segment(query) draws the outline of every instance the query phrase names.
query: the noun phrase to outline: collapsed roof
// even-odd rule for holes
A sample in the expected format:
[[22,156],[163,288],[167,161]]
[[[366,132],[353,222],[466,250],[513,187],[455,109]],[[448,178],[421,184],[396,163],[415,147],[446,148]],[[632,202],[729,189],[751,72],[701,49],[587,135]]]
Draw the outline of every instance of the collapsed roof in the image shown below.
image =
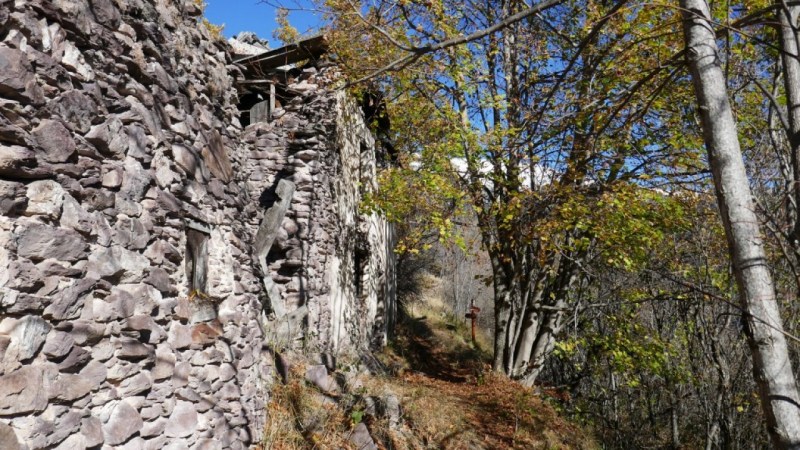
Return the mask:
[[245,77],[249,79],[253,79],[273,71],[283,66],[306,60],[317,60],[327,52],[329,47],[327,37],[323,34],[319,34],[276,49],[255,54],[242,56],[235,60],[236,63],[241,65],[245,71]]
[[296,68],[292,65],[302,61],[318,61],[328,50],[328,42],[325,35],[319,34],[273,50],[264,49],[260,42],[254,42],[249,35],[244,40],[239,38],[232,39],[231,48],[235,56],[234,62],[239,66],[242,76],[235,81],[239,94],[239,106],[242,124],[246,125],[254,122],[271,120],[272,113],[280,104],[281,100],[298,95],[288,87],[291,71]]

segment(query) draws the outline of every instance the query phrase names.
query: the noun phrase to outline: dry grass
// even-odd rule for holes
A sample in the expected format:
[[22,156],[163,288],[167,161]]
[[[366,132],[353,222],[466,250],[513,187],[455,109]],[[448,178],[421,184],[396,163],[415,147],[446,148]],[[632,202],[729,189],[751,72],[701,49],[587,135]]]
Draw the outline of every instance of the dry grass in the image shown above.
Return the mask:
[[304,366],[295,366],[291,372],[286,384],[276,383],[272,391],[272,397],[267,407],[267,419],[263,438],[259,450],[284,450],[307,449],[333,450],[338,449],[355,449],[349,438],[353,424],[342,408],[317,390],[309,386],[303,378]]
[[[363,387],[351,395],[340,398],[338,407],[330,404],[320,392],[306,385],[301,368],[294,370],[287,385],[276,386],[269,406],[267,428],[262,449],[351,449],[355,446],[348,439],[357,422],[363,420],[380,449],[599,449],[589,434],[560,417],[550,405],[531,390],[489,371],[489,339],[480,333],[476,345],[471,342],[469,329],[464,320],[445,313],[446,308],[439,299],[426,293],[436,292],[436,278],[428,277],[420,280],[423,286],[414,302],[405,302],[405,316],[398,328],[396,339],[377,357],[390,369],[391,375],[362,377]],[[360,414],[367,408],[362,396],[378,398],[395,395],[401,402],[402,422],[400,427],[391,430],[387,419]]]
[[464,449],[593,449],[599,447],[588,434],[559,416],[550,405],[531,390],[490,371],[489,338],[479,331],[476,345],[471,342],[469,327],[460,319],[446,313],[445,307],[436,297],[424,295],[435,290],[435,280],[422,279],[428,286],[412,304],[406,304],[405,316],[393,345],[387,348],[380,357],[388,366],[400,369],[395,377],[373,378],[367,382],[368,390],[394,392],[400,397],[405,421],[410,433],[421,448]]

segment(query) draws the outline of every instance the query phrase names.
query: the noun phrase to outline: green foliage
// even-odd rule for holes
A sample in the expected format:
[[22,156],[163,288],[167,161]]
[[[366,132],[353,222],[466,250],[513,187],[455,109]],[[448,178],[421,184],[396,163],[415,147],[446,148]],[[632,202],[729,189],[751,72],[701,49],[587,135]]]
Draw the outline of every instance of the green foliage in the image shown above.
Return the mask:
[[[201,25],[207,30],[213,39],[220,40],[224,39],[223,31],[226,24],[216,25],[210,22],[207,18],[203,17],[200,21]],[[205,11],[207,4],[204,0],[193,0],[196,5],[202,10],[200,11]]]
[[351,422],[353,426],[357,425],[362,422],[364,415],[364,411],[362,410],[356,410],[352,411],[350,416]]
[[278,8],[276,11],[276,15],[275,20],[278,25],[278,28],[274,30],[272,36],[276,39],[280,41],[285,45],[291,44],[297,42],[300,35],[297,29],[290,24],[289,19],[289,10],[285,8]]

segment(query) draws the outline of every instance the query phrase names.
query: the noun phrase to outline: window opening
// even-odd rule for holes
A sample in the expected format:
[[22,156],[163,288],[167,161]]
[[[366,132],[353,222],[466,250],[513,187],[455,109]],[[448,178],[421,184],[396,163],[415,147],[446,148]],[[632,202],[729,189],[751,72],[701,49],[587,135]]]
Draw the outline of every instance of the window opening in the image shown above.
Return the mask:
[[186,274],[189,284],[189,288],[190,294],[205,294],[206,290],[208,263],[207,251],[209,234],[192,228],[188,228],[186,235],[187,248],[186,249]]

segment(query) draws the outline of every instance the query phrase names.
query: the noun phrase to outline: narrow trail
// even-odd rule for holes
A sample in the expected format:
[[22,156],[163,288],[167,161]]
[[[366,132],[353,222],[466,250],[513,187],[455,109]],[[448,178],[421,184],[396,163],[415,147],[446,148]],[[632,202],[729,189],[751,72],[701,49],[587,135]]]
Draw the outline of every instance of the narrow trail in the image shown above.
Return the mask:
[[487,355],[465,340],[466,328],[433,315],[418,317],[405,317],[395,341],[395,349],[408,364],[408,368],[399,372],[396,381],[407,397],[407,418],[429,448],[460,449],[542,449],[595,448],[585,432],[560,417],[553,408],[531,390],[491,372],[487,363]]

